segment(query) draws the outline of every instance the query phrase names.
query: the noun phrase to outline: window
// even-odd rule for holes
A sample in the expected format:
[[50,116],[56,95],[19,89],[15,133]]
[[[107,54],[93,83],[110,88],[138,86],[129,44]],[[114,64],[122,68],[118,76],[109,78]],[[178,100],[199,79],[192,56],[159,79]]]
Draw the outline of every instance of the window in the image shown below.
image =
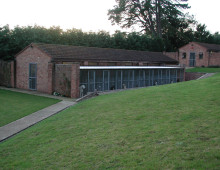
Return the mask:
[[182,59],[186,59],[186,53],[184,53],[186,52],[182,53]]
[[203,53],[201,51],[199,54],[199,59],[203,59]]
[[128,62],[123,65],[128,66],[132,66],[132,63],[129,62],[128,64]]
[[107,65],[110,66],[116,66],[116,63],[114,62],[108,62]]
[[97,66],[99,64],[96,62],[89,62],[88,65],[91,66]]
[[73,64],[75,62],[63,62],[63,64]]

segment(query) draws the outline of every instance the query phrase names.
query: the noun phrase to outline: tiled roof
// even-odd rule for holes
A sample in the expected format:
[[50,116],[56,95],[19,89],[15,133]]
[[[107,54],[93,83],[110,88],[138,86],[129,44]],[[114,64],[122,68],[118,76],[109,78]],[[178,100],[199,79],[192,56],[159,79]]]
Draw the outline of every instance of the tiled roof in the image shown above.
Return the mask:
[[168,57],[164,55],[160,52],[152,52],[144,51],[126,50],[121,49],[103,48],[92,47],[74,46],[64,45],[46,44],[42,44],[32,43],[32,45],[38,48],[42,51],[50,56],[51,56],[53,61],[83,61],[87,60],[98,61],[138,61],[142,62],[161,63],[169,63],[176,64],[179,63],[175,60]]
[[212,44],[204,43],[194,42],[198,44],[199,44],[199,45],[204,47],[207,48],[208,51],[219,52],[220,50],[220,45],[216,44]]

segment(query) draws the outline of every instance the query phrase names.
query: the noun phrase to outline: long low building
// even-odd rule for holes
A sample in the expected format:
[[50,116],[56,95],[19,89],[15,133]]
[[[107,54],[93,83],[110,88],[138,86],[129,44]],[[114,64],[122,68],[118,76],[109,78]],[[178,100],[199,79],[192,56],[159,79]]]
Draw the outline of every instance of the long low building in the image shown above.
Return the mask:
[[184,68],[176,67],[149,66],[106,66],[102,67],[94,66],[80,66],[80,87],[84,86],[83,87],[83,94],[86,94],[87,92],[100,91],[105,91],[130,88],[142,87],[167,84],[180,82],[184,81]]
[[83,94],[97,90],[100,91],[128,88],[140,87],[172,83],[183,81],[184,77],[184,69],[177,67],[178,62],[159,52],[138,51],[132,50],[114,49],[106,48],[84,47],[61,45],[32,43],[16,55],[16,87],[24,89],[35,90],[51,94],[57,92],[63,95],[78,98],[80,95],[80,86],[84,89]]

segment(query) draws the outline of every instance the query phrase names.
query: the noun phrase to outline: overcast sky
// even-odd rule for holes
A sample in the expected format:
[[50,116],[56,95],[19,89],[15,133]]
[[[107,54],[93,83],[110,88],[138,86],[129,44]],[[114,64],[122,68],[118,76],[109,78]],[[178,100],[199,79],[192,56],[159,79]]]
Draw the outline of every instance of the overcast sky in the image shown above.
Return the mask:
[[[84,31],[95,31],[104,30],[112,33],[116,30],[120,28],[119,26],[112,26],[110,21],[108,19],[107,13],[109,8],[110,10],[115,4],[115,0],[39,0],[35,1],[25,0],[5,0],[1,2],[0,19],[0,26],[3,26],[7,24],[12,28],[17,25],[22,26],[35,25],[35,24],[49,28],[51,26],[59,26],[63,29],[69,29],[74,28],[81,29]],[[189,5],[191,6],[190,13],[195,15],[196,20],[203,24],[207,24],[207,29],[213,33],[219,31],[220,33],[220,9],[219,11],[220,4],[220,0],[189,0]]]

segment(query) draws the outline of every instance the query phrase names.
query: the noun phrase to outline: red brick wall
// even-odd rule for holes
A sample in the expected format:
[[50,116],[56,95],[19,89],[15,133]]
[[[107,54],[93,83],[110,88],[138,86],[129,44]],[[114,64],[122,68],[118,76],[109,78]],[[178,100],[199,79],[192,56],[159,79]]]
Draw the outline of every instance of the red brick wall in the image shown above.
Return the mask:
[[185,81],[194,80],[195,80],[204,75],[205,74],[207,73],[197,73],[189,72],[185,72]]
[[80,73],[80,67],[79,63],[76,63],[72,64],[57,64],[55,65],[54,80],[54,88],[53,86],[54,91],[59,93],[62,95],[73,98],[78,98],[79,96],[79,91]]
[[220,52],[212,52],[210,55],[209,67],[210,66],[220,66]]
[[[94,62],[87,61],[83,61],[85,62],[81,62],[80,65],[83,66],[142,66],[147,64],[145,63],[136,61],[136,62],[125,61],[119,62],[115,61],[114,63],[114,61],[110,62],[104,61],[92,61]],[[166,64],[153,63],[154,64],[150,63],[148,64],[151,65],[158,66],[162,65],[166,65]],[[71,64],[75,62],[62,62],[66,64]],[[55,64],[59,64],[61,63],[57,63]],[[167,64],[168,65],[169,65],[171,64]],[[172,55],[174,55],[173,53]],[[92,64],[93,63],[95,64]]]
[[57,64],[55,65],[54,82],[54,91],[66,96],[69,97],[71,96],[71,66],[70,64]]
[[37,91],[43,92],[46,93],[51,93],[49,92],[48,91],[48,63],[50,62],[51,58],[45,54],[35,47],[29,47],[16,56],[16,87],[18,88],[25,89],[29,89],[29,63],[36,63],[37,65]]
[[163,52],[163,54],[169,57],[178,61],[178,52]]
[[53,63],[48,63],[48,93],[51,94],[53,93],[54,89],[54,82],[55,70],[54,66],[56,65]]
[[78,63],[74,63],[76,64],[72,64],[71,67],[71,98],[79,98],[79,93],[80,77],[80,64]]
[[[208,59],[209,53],[208,55],[207,49],[195,43],[192,42],[184,46],[179,49],[179,63],[184,66],[189,66],[189,63],[190,53],[195,53],[196,61],[196,65],[197,67],[206,66],[207,68],[208,64]],[[203,54],[203,59],[199,59],[199,53],[202,52]],[[186,58],[184,59],[183,60],[182,55],[185,51],[186,55]]]

